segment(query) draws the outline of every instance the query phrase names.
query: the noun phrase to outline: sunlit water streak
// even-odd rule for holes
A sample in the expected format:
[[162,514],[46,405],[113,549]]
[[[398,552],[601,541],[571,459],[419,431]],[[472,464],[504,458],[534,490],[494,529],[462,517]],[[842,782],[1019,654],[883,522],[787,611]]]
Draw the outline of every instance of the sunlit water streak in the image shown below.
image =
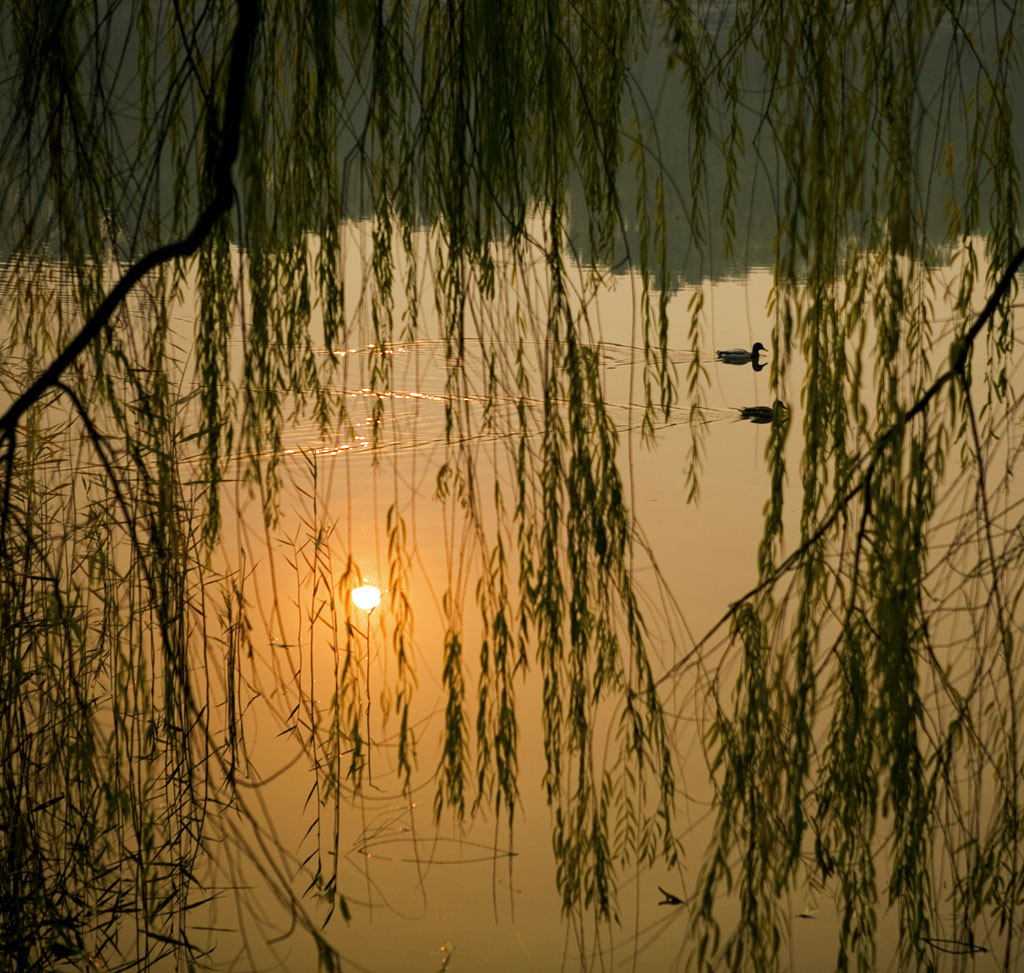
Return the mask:
[[[389,455],[413,450],[431,452],[445,446],[486,444],[522,436],[537,437],[544,400],[511,391],[507,394],[454,394],[443,390],[449,362],[442,340],[423,339],[380,348],[373,344],[338,350],[319,350],[320,357],[357,361],[365,373],[368,358],[382,354],[394,359],[397,375],[403,358],[417,357],[419,385],[414,388],[379,390],[366,386],[356,388],[334,385],[329,378],[324,390],[336,413],[345,414],[332,430],[324,430],[316,419],[301,415],[288,421],[282,429],[281,457],[299,453],[330,456],[352,451]],[[769,406],[751,404],[735,408],[675,406],[667,414],[658,409],[652,423],[656,431],[678,426],[738,421],[765,424],[780,414]],[[644,363],[643,348],[603,342],[597,346],[599,365],[606,370],[638,367]],[[606,413],[619,433],[633,433],[641,428],[643,403],[605,403]],[[482,388],[486,379],[484,356],[472,343],[460,362],[459,380],[471,388]],[[673,365],[694,360],[693,351],[670,350],[667,361]],[[268,452],[247,452],[236,457],[241,461],[269,458]],[[521,408],[529,418],[525,428],[518,419]],[[564,410],[569,402],[562,400],[556,403]],[[226,387],[227,391],[238,392],[238,387]],[[456,409],[458,422],[452,421]]]

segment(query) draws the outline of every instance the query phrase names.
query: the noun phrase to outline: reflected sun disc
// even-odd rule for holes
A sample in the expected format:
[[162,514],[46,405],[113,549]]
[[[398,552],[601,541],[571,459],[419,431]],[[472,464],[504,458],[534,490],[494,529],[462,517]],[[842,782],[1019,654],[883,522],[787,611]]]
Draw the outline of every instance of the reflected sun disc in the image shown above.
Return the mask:
[[379,589],[371,585],[362,585],[352,590],[352,599],[356,606],[366,611],[371,611],[378,606],[381,600],[381,593]]

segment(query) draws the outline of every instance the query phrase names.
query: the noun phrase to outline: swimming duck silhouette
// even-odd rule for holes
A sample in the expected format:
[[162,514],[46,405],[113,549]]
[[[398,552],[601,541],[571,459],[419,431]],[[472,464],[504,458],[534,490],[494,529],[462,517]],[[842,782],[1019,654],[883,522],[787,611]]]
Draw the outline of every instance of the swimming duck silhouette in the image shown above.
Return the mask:
[[750,351],[743,349],[716,350],[717,359],[724,363],[740,365],[751,364],[756,368],[763,367],[759,360],[760,353],[766,349],[760,342],[755,342]]
[[773,411],[771,407],[767,406],[749,406],[739,408],[740,418],[756,424],[766,424],[771,422],[773,418]]
[[748,406],[739,408],[740,419],[749,421],[756,424],[766,424],[783,418],[788,412],[788,408],[781,400],[776,400],[772,406]]

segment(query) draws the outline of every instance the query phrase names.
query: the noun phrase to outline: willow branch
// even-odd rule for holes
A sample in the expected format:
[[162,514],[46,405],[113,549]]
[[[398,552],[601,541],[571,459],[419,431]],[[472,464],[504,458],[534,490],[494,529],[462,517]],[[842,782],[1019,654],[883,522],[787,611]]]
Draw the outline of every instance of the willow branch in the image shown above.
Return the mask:
[[55,387],[65,371],[97,337],[136,284],[159,265],[194,255],[217,223],[231,209],[235,194],[231,171],[238,154],[247,80],[261,15],[260,0],[238,0],[238,23],[234,35],[217,152],[211,178],[212,198],[200,213],[190,232],[182,238],[157,247],[141,257],[125,272],[79,331],[51,363],[11,405],[0,419],[0,436],[11,442],[18,423],[23,414],[49,390]]
[[974,323],[954,345],[950,355],[950,367],[937,377],[917,401],[902,413],[899,421],[892,424],[874,441],[860,477],[843,495],[835,500],[830,511],[807,538],[770,573],[729,606],[727,610],[682,659],[678,661],[659,679],[659,683],[671,677],[687,665],[725,624],[730,621],[740,607],[776,583],[781,576],[794,568],[808,551],[826,535],[840,515],[856,497],[868,487],[880,457],[906,423],[926,410],[931,402],[948,383],[958,378],[965,380],[967,360],[975,340],[994,315],[1000,303],[1009,292],[1016,274],[1024,264],[1024,247],[1021,247],[1010,262]]

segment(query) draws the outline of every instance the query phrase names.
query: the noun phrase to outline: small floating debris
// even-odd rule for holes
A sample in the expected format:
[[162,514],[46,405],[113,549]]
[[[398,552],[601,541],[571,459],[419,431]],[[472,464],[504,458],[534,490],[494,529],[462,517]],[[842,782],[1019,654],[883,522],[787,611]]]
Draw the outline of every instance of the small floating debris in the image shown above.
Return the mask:
[[658,886],[658,891],[663,895],[663,899],[659,900],[658,905],[680,905],[684,904],[684,900],[660,886]]

